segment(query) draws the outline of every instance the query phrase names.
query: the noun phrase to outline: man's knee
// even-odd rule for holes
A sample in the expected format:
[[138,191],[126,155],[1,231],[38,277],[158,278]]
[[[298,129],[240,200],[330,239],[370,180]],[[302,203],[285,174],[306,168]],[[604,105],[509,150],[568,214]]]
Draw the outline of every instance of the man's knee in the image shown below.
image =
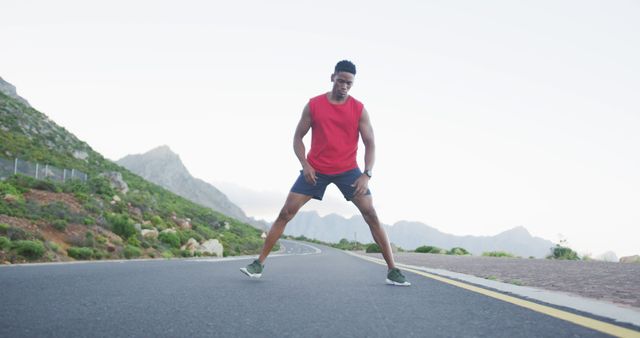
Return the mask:
[[278,219],[281,221],[288,222],[297,214],[297,210],[293,208],[286,206],[284,206],[281,210],[279,214]]
[[372,207],[366,207],[368,208],[363,208],[360,210],[363,217],[367,223],[371,226],[373,222],[373,224],[377,224],[378,222],[377,214],[374,208]]

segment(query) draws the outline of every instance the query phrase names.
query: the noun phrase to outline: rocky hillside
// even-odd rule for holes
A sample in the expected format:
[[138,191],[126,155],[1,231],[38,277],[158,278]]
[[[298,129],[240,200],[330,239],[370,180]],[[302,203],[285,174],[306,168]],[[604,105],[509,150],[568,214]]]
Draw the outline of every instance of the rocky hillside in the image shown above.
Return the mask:
[[[477,255],[490,251],[505,251],[523,257],[533,256],[539,258],[547,256],[554,245],[551,241],[532,236],[524,227],[517,227],[493,236],[458,236],[444,233],[423,223],[402,221],[391,225],[384,225],[391,242],[405,249],[411,250],[424,245],[436,246],[445,249],[450,249],[454,247],[463,247],[471,253]],[[356,240],[362,243],[373,242],[369,229],[361,216],[354,216],[348,219],[338,215],[332,214],[322,217],[315,212],[301,212],[288,224],[284,234],[292,236],[303,236],[337,244],[343,237],[350,241]]]
[[126,168],[142,177],[194,202],[222,213],[252,225],[261,230],[268,229],[268,224],[254,220],[253,218],[247,217],[243,210],[229,200],[226,195],[214,186],[202,180],[192,176],[182,162],[178,154],[174,153],[168,146],[161,146],[143,154],[129,155],[115,162]]
[[7,159],[18,158],[22,160],[79,170],[88,174],[88,181],[70,180],[63,182],[44,181],[22,175],[12,176],[0,182],[0,262],[10,263],[32,261],[60,261],[76,259],[107,259],[118,258],[256,254],[261,247],[260,231],[236,219],[194,203],[142,178],[126,169],[106,159],[82,141],[19,98],[14,87],[3,81],[0,85],[0,157]]

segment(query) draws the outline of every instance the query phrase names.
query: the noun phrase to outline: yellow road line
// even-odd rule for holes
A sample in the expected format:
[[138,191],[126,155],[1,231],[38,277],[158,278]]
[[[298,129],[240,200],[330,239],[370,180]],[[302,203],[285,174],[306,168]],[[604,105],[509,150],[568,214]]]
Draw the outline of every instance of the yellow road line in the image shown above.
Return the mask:
[[[532,310],[556,318],[563,320],[591,329],[611,335],[619,337],[640,338],[640,332],[594,319],[575,314],[565,311],[507,295],[440,276],[414,269],[403,264],[397,264],[397,266],[407,271],[448,284],[500,300]],[[383,260],[351,253],[350,254],[354,256],[378,264],[386,266],[386,264]]]

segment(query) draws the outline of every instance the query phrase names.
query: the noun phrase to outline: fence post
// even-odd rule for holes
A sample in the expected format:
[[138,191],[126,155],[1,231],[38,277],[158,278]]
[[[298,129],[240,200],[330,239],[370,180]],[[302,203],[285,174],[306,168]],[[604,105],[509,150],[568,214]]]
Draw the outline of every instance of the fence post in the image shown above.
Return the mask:
[[49,175],[48,164],[46,164],[45,167],[45,175],[44,175],[46,179]]
[[36,181],[38,179],[38,175],[39,165],[36,161],[35,176]]
[[62,182],[64,183],[66,178],[66,169],[63,169],[63,178]]
[[19,158],[15,158],[14,165],[14,175],[18,174],[17,173],[18,159]]
[[74,177],[75,170],[73,167],[71,170],[71,179],[75,178]]

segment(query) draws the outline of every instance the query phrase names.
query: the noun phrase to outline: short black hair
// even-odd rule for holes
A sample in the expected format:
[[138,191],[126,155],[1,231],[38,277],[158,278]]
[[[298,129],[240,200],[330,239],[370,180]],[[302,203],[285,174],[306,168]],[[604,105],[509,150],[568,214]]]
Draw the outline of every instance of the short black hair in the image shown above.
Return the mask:
[[337,63],[335,67],[334,73],[343,72],[347,72],[356,75],[356,67],[351,61],[347,60],[342,60]]

